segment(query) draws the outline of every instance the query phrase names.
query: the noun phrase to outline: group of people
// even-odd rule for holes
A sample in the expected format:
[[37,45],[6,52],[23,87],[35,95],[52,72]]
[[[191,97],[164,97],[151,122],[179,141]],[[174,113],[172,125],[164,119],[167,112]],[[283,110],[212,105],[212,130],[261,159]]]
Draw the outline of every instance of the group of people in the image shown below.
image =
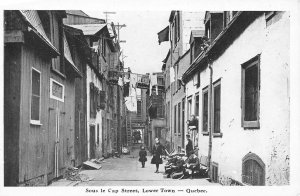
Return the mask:
[[[164,146],[160,143],[159,138],[155,138],[155,143],[153,146],[152,151],[152,155],[151,164],[155,164],[156,166],[156,168],[155,173],[159,173],[159,165],[163,163],[162,159],[162,155],[166,153],[165,152]],[[145,168],[145,163],[147,160],[147,153],[144,146],[141,146],[141,150],[139,152],[139,160],[141,163],[142,164],[142,168]],[[188,158],[193,152],[193,147],[192,142],[190,138],[190,135],[186,135],[188,141],[186,147],[186,152]]]

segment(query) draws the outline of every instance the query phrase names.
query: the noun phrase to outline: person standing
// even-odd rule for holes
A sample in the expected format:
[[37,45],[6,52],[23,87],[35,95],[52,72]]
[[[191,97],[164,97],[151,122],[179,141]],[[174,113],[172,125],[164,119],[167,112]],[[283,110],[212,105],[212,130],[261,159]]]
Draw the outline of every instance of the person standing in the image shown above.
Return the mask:
[[162,164],[162,157],[163,151],[163,147],[160,143],[160,142],[158,138],[155,138],[155,143],[152,149],[152,154],[153,156],[151,160],[151,164],[155,164],[156,165],[156,169],[155,173],[158,173],[159,168],[159,164]]
[[145,168],[145,163],[147,160],[146,155],[147,157],[147,153],[144,146],[141,146],[141,150],[139,152],[139,158],[140,156],[139,160],[142,164],[142,168]]
[[193,149],[193,145],[191,139],[190,140],[190,135],[186,135],[188,143],[187,142],[186,148],[186,152],[188,158],[192,153]]

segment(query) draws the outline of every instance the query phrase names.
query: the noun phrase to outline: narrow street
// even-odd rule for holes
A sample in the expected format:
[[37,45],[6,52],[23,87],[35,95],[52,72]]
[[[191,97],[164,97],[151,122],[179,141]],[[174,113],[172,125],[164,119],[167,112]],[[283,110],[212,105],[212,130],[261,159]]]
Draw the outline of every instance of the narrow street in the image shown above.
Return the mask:
[[89,181],[77,182],[66,181],[65,178],[54,182],[49,186],[116,186],[180,186],[197,186],[201,185],[205,186],[214,185],[221,185],[219,184],[210,182],[206,179],[186,179],[180,180],[176,179],[166,178],[163,176],[164,170],[164,164],[160,165],[159,173],[154,173],[155,169],[154,165],[150,164],[151,154],[148,152],[147,160],[145,168],[141,168],[141,164],[138,160],[139,145],[136,145],[131,148],[131,153],[128,155],[122,155],[121,158],[109,158],[104,160],[101,164],[102,168],[98,170],[82,170],[79,174],[88,176]]
[[4,54],[3,78],[4,94],[3,128],[4,140],[4,186],[53,187],[81,187],[90,186],[99,187],[134,186],[166,186],[169,188],[187,186],[273,186],[292,185],[290,178],[291,158],[290,139],[295,138],[290,130],[292,116],[290,112],[292,89],[290,54],[290,12],[271,10],[249,11],[227,10],[211,11],[197,5],[195,10],[162,10],[158,12],[153,10],[105,10],[105,3],[93,6],[96,10],[4,10]]

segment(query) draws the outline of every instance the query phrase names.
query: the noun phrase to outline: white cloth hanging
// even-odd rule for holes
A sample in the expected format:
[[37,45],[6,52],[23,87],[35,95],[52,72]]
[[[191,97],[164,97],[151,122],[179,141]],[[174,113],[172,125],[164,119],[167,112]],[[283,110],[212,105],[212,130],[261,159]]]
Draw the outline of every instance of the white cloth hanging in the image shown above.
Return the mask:
[[152,93],[152,87],[155,86],[156,86],[156,95],[158,95],[158,91],[157,80],[157,75],[155,74],[151,74],[150,77],[150,87],[149,92],[150,90],[150,97]]
[[123,80],[120,76],[119,78],[118,83],[119,86],[123,86]]
[[174,82],[175,80],[175,72],[174,67],[170,67],[170,83]]
[[136,91],[133,87],[131,93],[128,97],[125,97],[125,103],[128,110],[132,112],[137,112],[137,99],[136,95],[137,97]]

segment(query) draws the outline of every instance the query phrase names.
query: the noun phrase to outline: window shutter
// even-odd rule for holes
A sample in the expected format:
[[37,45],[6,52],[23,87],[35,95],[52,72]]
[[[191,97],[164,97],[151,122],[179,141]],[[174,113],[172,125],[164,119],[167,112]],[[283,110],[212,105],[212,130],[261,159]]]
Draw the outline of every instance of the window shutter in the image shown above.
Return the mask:
[[105,109],[106,101],[105,96],[106,98],[106,92],[104,91],[100,91],[99,96],[99,108],[103,110]]

